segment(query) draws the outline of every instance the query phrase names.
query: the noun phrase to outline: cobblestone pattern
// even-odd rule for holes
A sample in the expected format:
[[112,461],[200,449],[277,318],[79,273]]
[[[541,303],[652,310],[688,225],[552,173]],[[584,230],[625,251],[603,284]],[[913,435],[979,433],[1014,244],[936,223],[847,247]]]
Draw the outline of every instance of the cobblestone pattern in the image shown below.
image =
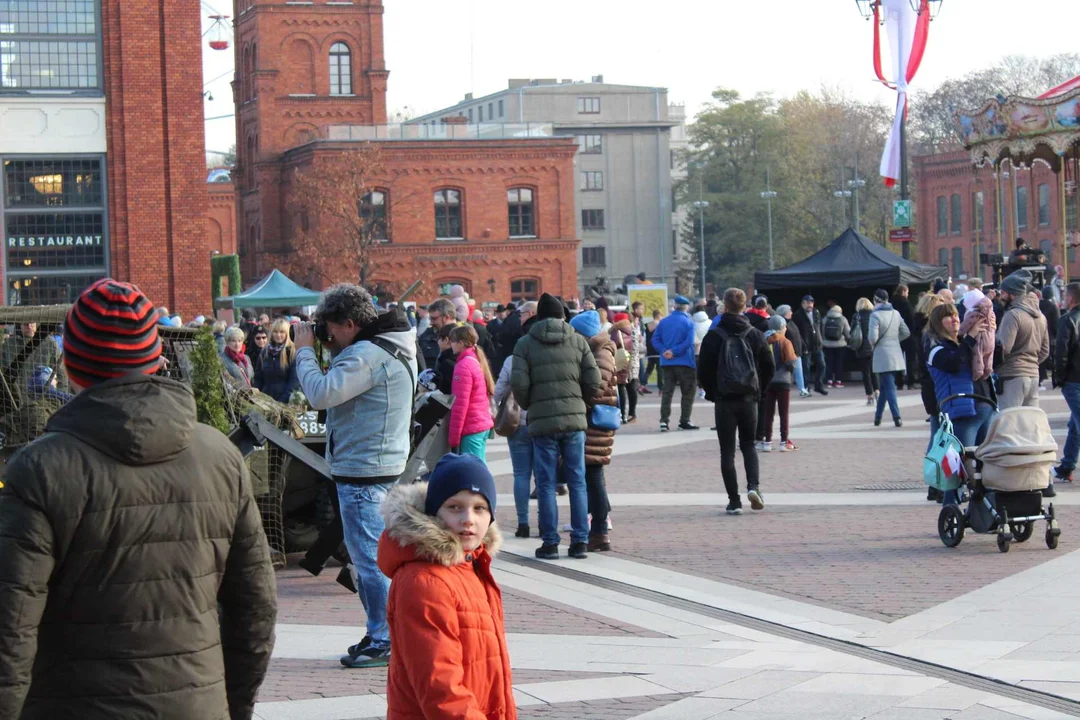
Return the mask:
[[604,700],[524,707],[518,709],[518,720],[581,720],[585,718],[589,720],[626,720],[668,705],[690,696],[689,694],[678,695],[649,696],[609,700]]
[[736,582],[756,589],[867,616],[896,618],[907,616],[1052,559],[1079,547],[1080,514],[1072,507],[1056,509],[1063,529],[1059,550],[1049,551],[1043,541],[1044,524],[1039,526],[1030,542],[1014,545],[1008,554],[999,554],[993,536],[968,534],[959,548],[944,548],[937,535],[936,522],[939,506],[930,502],[924,507],[875,508],[871,507],[776,507],[757,513],[745,508],[743,516],[727,517],[722,510],[704,507],[614,508],[617,519],[611,539],[616,556],[724,582]]

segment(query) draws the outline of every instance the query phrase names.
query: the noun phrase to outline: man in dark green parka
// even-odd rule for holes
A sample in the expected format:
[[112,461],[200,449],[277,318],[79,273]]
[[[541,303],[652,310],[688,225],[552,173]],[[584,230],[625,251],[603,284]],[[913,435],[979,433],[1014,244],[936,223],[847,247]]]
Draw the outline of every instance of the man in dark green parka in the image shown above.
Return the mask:
[[0,718],[29,720],[151,718],[158,720],[249,720],[253,715],[255,699],[271,654],[276,613],[275,584],[268,548],[241,454],[222,433],[196,422],[195,399],[186,384],[155,376],[162,352],[153,306],[136,287],[106,279],[94,284],[74,303],[64,328],[64,360],[76,397],[49,418],[45,435],[12,456],[0,495]]
[[587,341],[566,322],[562,302],[545,293],[538,304],[536,321],[515,347],[511,379],[512,391],[519,406],[528,412],[528,430],[533,443],[540,529],[543,545],[535,553],[539,559],[557,559],[560,539],[555,489],[559,460],[563,463],[562,476],[567,482],[571,507],[571,543],[568,554],[575,558],[585,558],[589,531],[584,452],[585,434],[588,424],[586,402],[602,391],[602,378]]

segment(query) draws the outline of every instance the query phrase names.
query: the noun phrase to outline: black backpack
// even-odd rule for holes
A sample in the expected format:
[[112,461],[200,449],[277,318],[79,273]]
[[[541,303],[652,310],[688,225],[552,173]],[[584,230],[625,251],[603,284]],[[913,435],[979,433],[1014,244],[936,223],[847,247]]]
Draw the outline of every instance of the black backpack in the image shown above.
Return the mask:
[[835,316],[827,316],[824,322],[822,331],[824,339],[831,341],[837,341],[841,340],[843,335],[842,330],[842,326],[840,318]]
[[718,395],[757,395],[760,391],[756,360],[744,334],[731,336],[724,328],[717,328],[716,332],[724,343],[717,370],[717,383],[716,390]]

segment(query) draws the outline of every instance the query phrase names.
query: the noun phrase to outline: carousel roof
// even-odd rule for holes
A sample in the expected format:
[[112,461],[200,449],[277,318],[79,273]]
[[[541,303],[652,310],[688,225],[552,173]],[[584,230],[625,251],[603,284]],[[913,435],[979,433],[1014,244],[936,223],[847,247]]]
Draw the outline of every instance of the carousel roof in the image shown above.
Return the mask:
[[1080,88],[1080,75],[1051,89],[1039,96],[1039,99],[1045,99],[1057,97],[1068,93],[1073,90]]

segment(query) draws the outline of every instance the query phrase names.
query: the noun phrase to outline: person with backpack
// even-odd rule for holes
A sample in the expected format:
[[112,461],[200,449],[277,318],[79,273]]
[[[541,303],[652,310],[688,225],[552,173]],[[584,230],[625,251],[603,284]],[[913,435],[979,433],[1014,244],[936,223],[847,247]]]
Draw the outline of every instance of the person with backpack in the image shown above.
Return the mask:
[[800,449],[789,439],[789,416],[791,388],[794,380],[794,369],[800,361],[786,335],[787,324],[784,318],[774,314],[769,321],[769,329],[764,336],[772,355],[775,371],[765,393],[765,423],[764,442],[769,452],[772,447],[772,432],[774,416],[779,414],[781,436],[778,448],[780,452],[790,452]]
[[869,322],[873,309],[873,305],[869,299],[862,297],[857,300],[853,327],[851,331],[851,345],[854,349],[867,398],[867,406],[874,407],[878,393],[878,380],[873,371],[873,347],[869,340]]
[[830,300],[830,307],[822,323],[822,343],[826,359],[826,387],[844,388],[842,378],[844,361],[851,338],[851,328],[848,320],[844,317],[841,306]]
[[759,469],[755,443],[759,397],[771,382],[774,371],[773,356],[762,333],[754,328],[743,314],[746,304],[746,294],[738,288],[730,288],[725,292],[723,300],[724,312],[718,325],[708,333],[703,341],[697,370],[699,383],[705,391],[706,399],[715,404],[715,420],[721,451],[721,472],[729,500],[726,511],[730,515],[740,515],[742,510],[735,464],[736,436],[744,462],[749,501],[753,509],[760,510],[765,506],[759,487]]

